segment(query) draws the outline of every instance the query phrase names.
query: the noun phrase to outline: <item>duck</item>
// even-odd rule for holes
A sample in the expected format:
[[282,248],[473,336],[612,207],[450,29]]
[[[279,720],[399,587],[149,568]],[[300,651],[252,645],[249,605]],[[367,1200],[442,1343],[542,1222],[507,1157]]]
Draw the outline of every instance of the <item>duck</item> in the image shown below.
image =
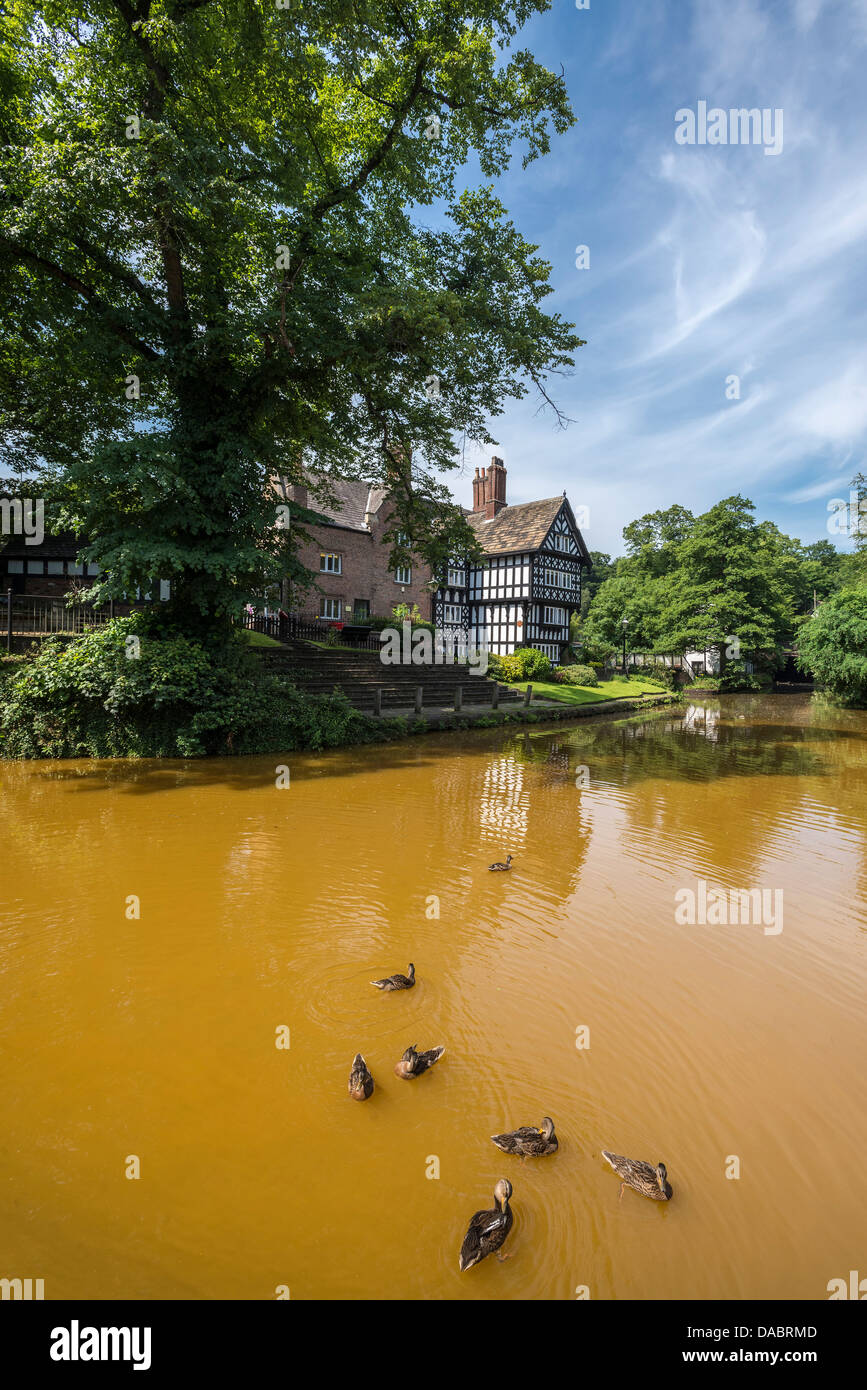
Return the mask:
[[392,991],[410,989],[415,986],[415,965],[410,961],[407,975],[397,974],[370,982],[377,988],[384,991]]
[[546,1156],[557,1151],[558,1143],[553,1120],[549,1117],[544,1117],[541,1127],[523,1127],[511,1132],[491,1136],[493,1143],[505,1153],[517,1155],[522,1158],[536,1156]]
[[509,871],[510,869],[513,856],[509,854],[505,862],[496,862],[489,865],[489,871],[496,872],[505,871]]
[[361,1053],[357,1053],[353,1062],[349,1080],[349,1096],[355,1100],[360,1101],[368,1099],[374,1091],[374,1080]]
[[415,1045],[411,1045],[405,1051],[401,1059],[394,1068],[395,1074],[403,1079],[412,1079],[435,1065],[444,1053],[444,1046],[439,1046],[419,1054]]
[[[459,1268],[462,1273],[477,1264],[494,1252],[499,1252],[511,1229],[514,1217],[509,1204],[513,1189],[508,1179],[502,1178],[497,1183],[494,1190],[494,1209],[476,1212],[472,1217],[462,1244],[459,1259]],[[502,1261],[510,1256],[498,1254],[497,1258]]]
[[620,1201],[626,1186],[630,1186],[643,1195],[655,1201],[669,1201],[673,1194],[673,1189],[667,1179],[667,1170],[665,1164],[660,1161],[655,1168],[644,1161],[634,1160],[603,1150],[601,1155],[612,1167],[621,1179]]

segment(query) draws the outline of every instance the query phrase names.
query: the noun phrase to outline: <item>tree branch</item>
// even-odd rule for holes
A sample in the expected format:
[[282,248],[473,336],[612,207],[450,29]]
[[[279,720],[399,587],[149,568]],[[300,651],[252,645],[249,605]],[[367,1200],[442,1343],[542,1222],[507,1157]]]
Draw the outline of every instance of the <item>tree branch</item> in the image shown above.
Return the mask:
[[151,362],[161,360],[160,354],[123,325],[116,321],[117,310],[102,299],[93,288],[74,274],[53,262],[21,245],[11,238],[0,233],[0,242],[13,250],[18,259],[27,263],[42,271],[51,278],[79,294],[104,319],[113,333]]

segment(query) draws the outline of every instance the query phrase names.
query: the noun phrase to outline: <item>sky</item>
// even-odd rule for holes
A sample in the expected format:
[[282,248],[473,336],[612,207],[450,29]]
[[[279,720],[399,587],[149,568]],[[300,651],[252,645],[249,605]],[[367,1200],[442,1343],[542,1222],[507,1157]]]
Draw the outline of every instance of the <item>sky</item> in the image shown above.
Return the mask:
[[[575,0],[553,0],[552,9],[527,24],[518,41],[552,70],[562,65],[578,124],[524,171],[518,157],[495,185],[516,225],[553,265],[546,310],[560,312],[585,340],[570,379],[552,379],[552,395],[572,423],[562,432],[533,392],[491,424],[497,451],[467,449],[465,475],[448,479],[457,500],[468,505],[471,470],[495,451],[506,461],[510,503],[567,492],[571,503],[587,509],[586,540],[591,549],[622,554],[621,529],[634,517],[678,502],[697,512],[737,492],[755,502],[758,516],[807,542],[829,537],[845,551],[852,541],[828,533],[829,501],[847,497],[849,479],[865,465],[867,429],[867,77],[867,0],[590,0],[589,8],[576,9]],[[780,153],[765,154],[763,144],[678,143],[676,113],[702,103],[728,111],[740,107],[783,112]],[[589,247],[589,267],[575,268],[578,246]],[[768,136],[779,142],[779,118],[771,115]]]

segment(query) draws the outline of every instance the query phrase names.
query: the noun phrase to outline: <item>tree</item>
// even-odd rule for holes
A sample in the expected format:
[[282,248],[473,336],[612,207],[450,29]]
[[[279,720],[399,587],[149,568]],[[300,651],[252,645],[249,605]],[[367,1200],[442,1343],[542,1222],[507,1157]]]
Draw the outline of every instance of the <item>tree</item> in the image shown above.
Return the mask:
[[627,558],[623,567],[653,577],[658,577],[671,571],[677,563],[678,550],[681,544],[691,532],[695,524],[695,518],[689,510],[675,503],[667,509],[646,514],[623,528],[623,536],[627,551]]
[[856,588],[841,591],[823,603],[801,628],[798,637],[798,663],[836,699],[844,704],[867,706],[867,584]]
[[662,582],[665,588],[659,620],[658,639],[663,650],[718,649],[721,675],[728,659],[739,647],[743,652],[774,651],[791,635],[794,615],[784,555],[774,536],[754,521],[754,504],[739,495],[722,500],[697,519],[694,526],[677,549],[677,566]]
[[[474,539],[437,473],[457,465],[455,439],[462,434],[493,444],[487,422],[534,385],[548,403],[547,377],[568,368],[581,341],[559,316],[542,311],[550,272],[488,187],[456,192],[458,174],[472,152],[486,180],[505,170],[517,141],[529,163],[573,122],[563,82],[523,50],[498,53],[548,0],[402,0],[288,0],[282,7],[248,0],[24,0],[0,17],[0,157],[6,191],[0,204],[1,428],[7,468],[46,467],[64,498],[60,517],[87,539],[86,556],[107,571],[105,593],[149,587],[155,577],[171,579],[179,616],[227,614],[290,566],[296,528],[276,529],[273,477],[303,482],[310,471],[364,477],[395,495],[395,526],[436,569],[453,551],[473,549]],[[291,518],[304,526],[316,506]]]

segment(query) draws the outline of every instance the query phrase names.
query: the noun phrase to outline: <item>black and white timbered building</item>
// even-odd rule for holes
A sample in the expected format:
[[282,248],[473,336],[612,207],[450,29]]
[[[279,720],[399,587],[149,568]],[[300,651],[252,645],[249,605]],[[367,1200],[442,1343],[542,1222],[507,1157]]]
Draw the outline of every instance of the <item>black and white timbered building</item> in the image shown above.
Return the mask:
[[481,564],[453,562],[433,598],[433,620],[437,627],[465,634],[467,643],[479,646],[485,643],[493,655],[508,655],[521,646],[537,648],[559,665],[569,638],[570,616],[580,608],[582,570],[591,568],[590,556],[565,493],[559,497],[513,506],[506,503],[506,470],[500,458],[494,458],[489,469],[477,469],[473,484],[473,510],[466,515],[479,540],[485,558]]

